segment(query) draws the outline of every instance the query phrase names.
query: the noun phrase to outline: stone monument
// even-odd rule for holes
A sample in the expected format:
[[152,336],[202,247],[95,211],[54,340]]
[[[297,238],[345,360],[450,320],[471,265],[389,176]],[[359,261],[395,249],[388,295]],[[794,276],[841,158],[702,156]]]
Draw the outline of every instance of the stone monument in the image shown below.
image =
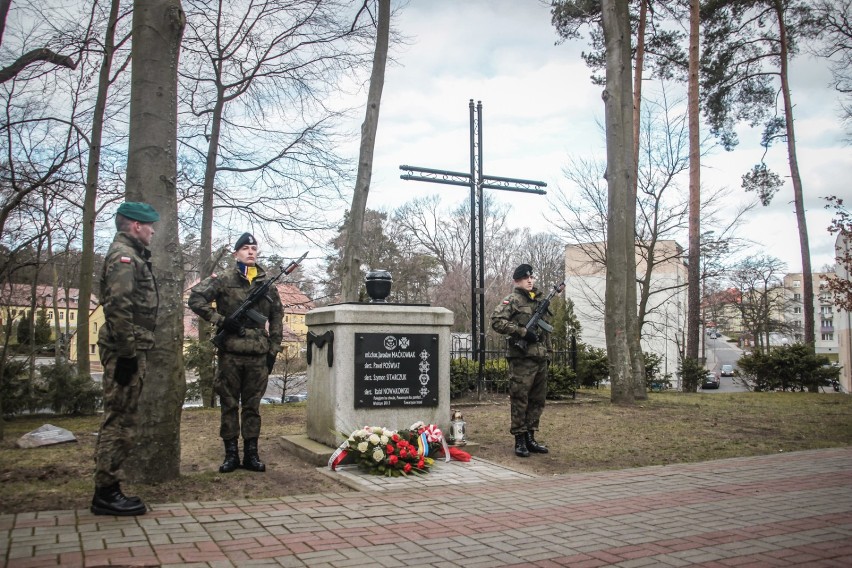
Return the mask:
[[392,280],[388,271],[377,270],[368,274],[367,285],[371,303],[342,303],[312,310],[305,316],[308,327],[307,357],[308,362],[307,437],[328,447],[337,447],[351,431],[368,425],[400,430],[420,421],[446,428],[450,417],[450,346],[453,315],[448,309],[423,305],[386,303]]

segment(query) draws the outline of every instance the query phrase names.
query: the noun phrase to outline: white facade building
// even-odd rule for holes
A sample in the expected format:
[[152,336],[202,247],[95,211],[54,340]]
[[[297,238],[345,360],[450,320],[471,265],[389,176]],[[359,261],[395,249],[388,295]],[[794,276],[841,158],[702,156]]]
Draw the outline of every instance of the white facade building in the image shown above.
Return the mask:
[[[649,285],[650,291],[642,333],[641,344],[644,352],[658,354],[661,358],[661,371],[672,376],[672,384],[679,388],[680,384],[677,372],[681,352],[685,347],[685,333],[687,313],[687,269],[682,248],[674,241],[661,241],[656,244],[654,264]],[[606,348],[604,324],[606,273],[603,263],[605,243],[587,243],[567,246],[565,258],[566,296],[574,302],[574,312],[581,325],[583,342],[594,347]],[[637,248],[636,259],[637,280],[643,278],[646,272],[647,261],[644,255],[645,251]],[[641,290],[637,282],[637,301],[641,298]]]

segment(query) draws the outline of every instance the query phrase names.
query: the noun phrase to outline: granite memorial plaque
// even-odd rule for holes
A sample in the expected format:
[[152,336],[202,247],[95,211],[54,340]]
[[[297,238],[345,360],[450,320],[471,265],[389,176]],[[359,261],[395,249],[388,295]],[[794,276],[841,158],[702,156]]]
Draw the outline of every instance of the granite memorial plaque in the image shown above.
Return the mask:
[[429,407],[438,407],[438,334],[384,333],[356,333],[354,349],[354,408]]

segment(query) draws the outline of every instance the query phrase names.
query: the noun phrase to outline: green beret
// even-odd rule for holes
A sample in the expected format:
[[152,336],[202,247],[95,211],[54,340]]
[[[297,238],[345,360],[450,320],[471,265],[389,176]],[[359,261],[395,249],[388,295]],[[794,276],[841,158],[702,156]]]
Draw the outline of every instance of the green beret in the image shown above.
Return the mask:
[[118,209],[117,213],[132,220],[138,221],[144,223],[153,223],[159,221],[160,216],[156,210],[149,204],[141,202],[128,202],[121,203]]

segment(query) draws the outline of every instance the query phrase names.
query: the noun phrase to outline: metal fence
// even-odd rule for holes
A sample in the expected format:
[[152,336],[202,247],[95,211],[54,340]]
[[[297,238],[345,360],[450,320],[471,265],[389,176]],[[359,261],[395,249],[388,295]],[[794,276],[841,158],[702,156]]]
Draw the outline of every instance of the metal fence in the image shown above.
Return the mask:
[[[508,393],[509,386],[508,367],[506,360],[508,349],[508,340],[504,337],[487,342],[484,352],[483,365],[479,364],[477,354],[473,353],[469,334],[453,334],[451,346],[451,390],[454,397],[470,394],[481,396],[487,394]],[[549,398],[558,392],[559,397],[569,396],[576,399],[577,379],[577,351],[575,338],[571,337],[568,341],[554,342],[549,368]],[[571,369],[571,374],[566,373],[566,369]]]

